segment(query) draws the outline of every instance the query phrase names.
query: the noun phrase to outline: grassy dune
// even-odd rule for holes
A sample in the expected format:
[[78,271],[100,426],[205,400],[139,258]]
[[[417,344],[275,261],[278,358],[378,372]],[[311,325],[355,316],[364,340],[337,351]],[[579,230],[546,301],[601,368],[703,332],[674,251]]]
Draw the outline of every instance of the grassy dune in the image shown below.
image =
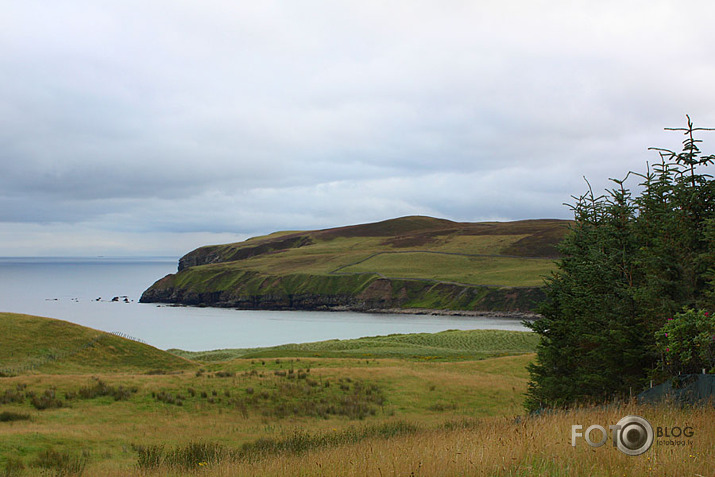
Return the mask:
[[192,364],[186,360],[144,344],[64,321],[33,316],[7,313],[0,313],[0,373],[11,374],[23,374],[27,372],[58,373],[90,373],[97,370],[123,372],[142,372],[158,368],[169,370],[188,369]]

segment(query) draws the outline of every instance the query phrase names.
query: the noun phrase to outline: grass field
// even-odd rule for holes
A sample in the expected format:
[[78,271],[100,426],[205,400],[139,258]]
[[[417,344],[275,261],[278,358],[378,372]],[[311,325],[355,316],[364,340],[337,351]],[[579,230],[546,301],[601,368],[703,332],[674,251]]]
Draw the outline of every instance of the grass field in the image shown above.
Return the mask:
[[437,333],[398,334],[343,340],[332,340],[310,343],[289,344],[265,348],[216,350],[204,352],[190,352],[178,350],[170,350],[175,354],[190,359],[205,361],[223,361],[236,358],[283,357],[314,357],[391,358],[404,358],[422,360],[451,360],[478,359],[535,352],[539,337],[532,333],[521,333],[497,330],[449,330]]
[[[262,349],[170,354],[146,345],[57,320],[0,313],[0,363],[19,372],[0,378],[0,476],[64,475],[149,476],[180,475],[709,475],[715,453],[714,408],[698,409],[651,408],[628,405],[554,413],[536,417],[523,416],[522,403],[528,377],[525,367],[533,358],[534,336],[522,332],[455,331],[335,340]],[[571,424],[613,424],[625,414],[640,414],[660,426],[690,426],[696,430],[691,445],[680,447],[656,445],[642,457],[629,457],[610,447],[569,446]],[[87,340],[95,340],[92,347],[82,347]]]
[[438,281],[487,286],[540,286],[543,282],[543,277],[554,270],[553,260],[492,256],[474,256],[463,254],[449,254],[430,252],[385,252],[370,257],[356,264],[341,268],[339,273],[377,273],[388,278],[428,279]]
[[[311,450],[287,450],[252,461],[223,455],[210,468],[211,476],[258,475],[425,476],[557,476],[561,477],[582,476],[713,476],[715,428],[712,424],[715,412],[712,407],[692,409],[676,409],[664,407],[644,407],[628,404],[606,408],[588,408],[536,418],[490,418],[449,421],[433,428],[405,427],[391,435],[371,436],[351,443],[348,437],[333,445],[330,439],[316,440],[318,444]],[[655,426],[672,429],[686,423],[695,430],[691,445],[676,446],[666,445],[666,439],[659,440],[643,455],[634,457],[623,454],[608,444],[599,448],[591,448],[582,441],[575,447],[570,446],[570,430],[572,425],[580,423],[614,423],[626,415],[638,415],[646,418]],[[163,467],[169,476],[172,467]]]
[[[460,281],[473,269],[486,268],[484,276],[475,275],[464,283],[489,285],[488,280],[502,267],[506,269],[503,274],[494,276],[501,284],[512,286],[511,280],[529,281],[538,285],[540,276],[553,269],[554,246],[566,231],[566,221],[527,221],[523,223],[485,223],[463,224],[425,217],[409,217],[375,224],[323,231],[283,233],[254,238],[242,243],[206,247],[223,258],[211,260],[228,265],[217,268],[225,270],[227,266],[273,275],[304,274],[329,274],[340,268],[340,273],[375,273],[387,276],[429,278],[447,281]],[[297,244],[280,242],[287,236],[295,235],[305,239]],[[532,260],[516,260],[511,254],[531,257]],[[531,246],[514,247],[519,243],[527,243]],[[513,269],[527,265],[520,273]],[[200,249],[191,253],[199,255],[203,253]],[[276,240],[280,244],[269,248]],[[425,263],[418,270],[413,267]],[[258,248],[262,243],[266,248]]]

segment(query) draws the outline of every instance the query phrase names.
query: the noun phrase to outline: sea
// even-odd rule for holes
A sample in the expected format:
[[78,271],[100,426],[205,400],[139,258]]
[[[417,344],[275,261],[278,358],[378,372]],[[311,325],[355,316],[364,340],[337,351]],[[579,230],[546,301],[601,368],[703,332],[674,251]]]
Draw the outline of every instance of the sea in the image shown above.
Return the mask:
[[107,332],[117,332],[162,349],[179,349],[197,351],[232,348],[251,348],[334,339],[345,339],[399,333],[436,332],[451,329],[493,329],[527,331],[520,320],[501,317],[467,317],[319,311],[253,311],[216,308],[175,306],[138,303],[142,292],[158,279],[176,271],[178,259],[174,257],[113,258],[109,257],[76,258],[60,257],[26,258],[0,258],[0,312],[14,312],[56,318]]

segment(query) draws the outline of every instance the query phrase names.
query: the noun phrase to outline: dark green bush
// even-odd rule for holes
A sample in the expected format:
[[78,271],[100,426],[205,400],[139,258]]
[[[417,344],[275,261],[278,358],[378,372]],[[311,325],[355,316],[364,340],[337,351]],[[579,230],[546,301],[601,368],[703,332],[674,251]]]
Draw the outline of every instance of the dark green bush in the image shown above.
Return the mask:
[[24,414],[7,411],[0,412],[0,422],[7,422],[23,420],[29,420],[30,418],[29,414]]

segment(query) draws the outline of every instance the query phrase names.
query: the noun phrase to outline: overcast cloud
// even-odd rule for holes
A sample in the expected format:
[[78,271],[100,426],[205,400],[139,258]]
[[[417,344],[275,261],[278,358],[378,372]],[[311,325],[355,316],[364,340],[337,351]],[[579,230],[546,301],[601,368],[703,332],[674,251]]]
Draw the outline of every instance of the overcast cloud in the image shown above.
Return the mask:
[[[712,47],[715,1],[581,1],[550,0],[398,1],[65,0],[60,2],[25,0],[4,2],[0,24],[0,255],[179,255],[202,244],[232,241],[277,230],[324,228],[421,213],[460,221],[571,218],[565,202],[584,191],[583,175],[598,189],[608,186],[608,177],[620,177],[657,159],[649,145],[679,149],[681,137],[662,128],[684,126],[686,112],[701,126],[715,127],[715,51]],[[715,133],[705,133],[705,152],[715,151]]]

